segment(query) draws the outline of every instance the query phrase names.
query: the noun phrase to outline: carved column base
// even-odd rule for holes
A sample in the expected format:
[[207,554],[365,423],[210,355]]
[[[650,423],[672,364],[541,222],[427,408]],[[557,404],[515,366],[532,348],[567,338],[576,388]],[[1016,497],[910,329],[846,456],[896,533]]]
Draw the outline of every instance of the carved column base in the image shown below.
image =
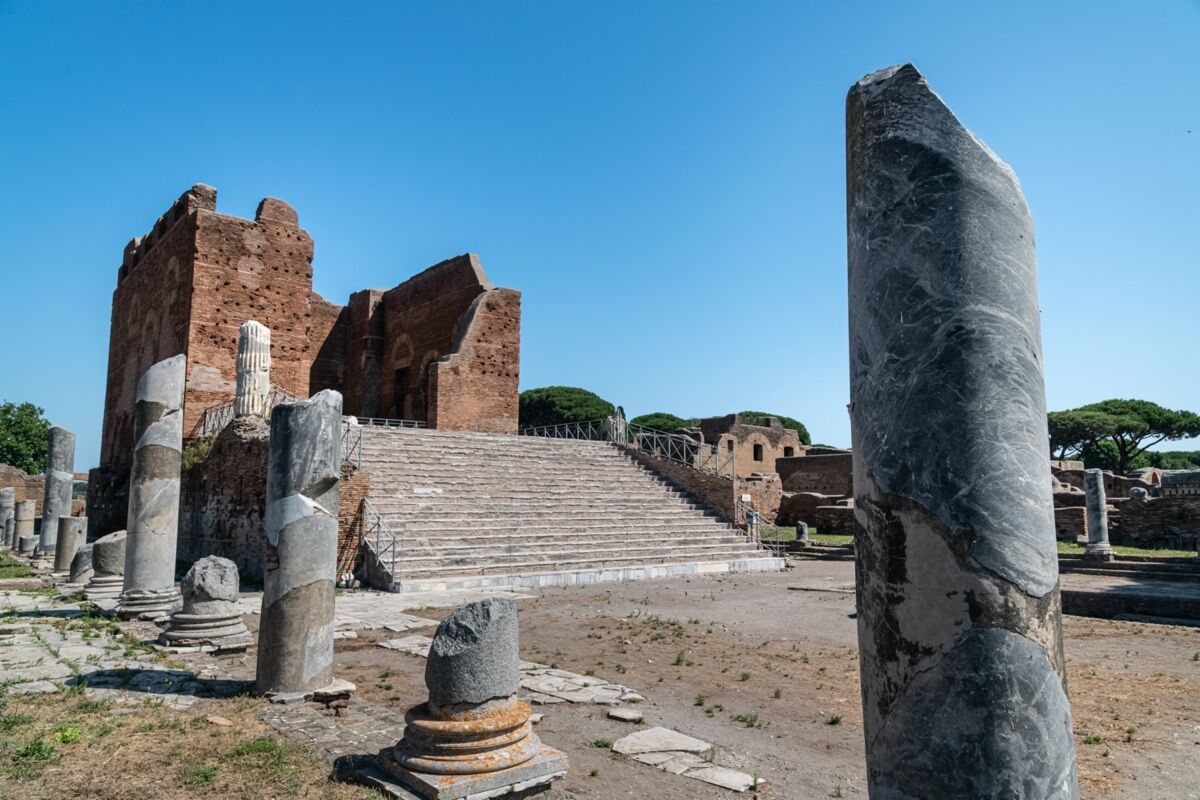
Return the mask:
[[219,650],[243,650],[253,641],[239,613],[235,611],[225,615],[211,615],[176,613],[172,615],[168,627],[160,636],[159,643],[169,647],[188,647],[215,648]]
[[1109,543],[1098,543],[1096,544],[1088,544],[1085,549],[1084,558],[1084,563],[1108,563],[1115,560],[1115,552]]
[[134,590],[123,592],[120,596],[120,602],[116,612],[122,619],[144,619],[153,620],[169,616],[182,607],[182,597],[177,587],[166,590]]
[[84,589],[85,595],[89,601],[102,600],[111,600],[119,598],[123,590],[124,576],[117,574],[94,573]]

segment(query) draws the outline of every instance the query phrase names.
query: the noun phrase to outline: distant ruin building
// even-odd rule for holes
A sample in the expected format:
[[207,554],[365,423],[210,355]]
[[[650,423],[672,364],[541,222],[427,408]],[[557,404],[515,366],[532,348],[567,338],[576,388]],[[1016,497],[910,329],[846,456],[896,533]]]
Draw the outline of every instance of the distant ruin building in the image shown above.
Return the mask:
[[217,212],[215,188],[197,184],[182,195],[144,237],[134,238],[125,248],[113,300],[100,467],[91,472],[87,512],[93,536],[124,527],[133,440],[134,397],[139,376],[154,363],[181,353],[188,357],[183,419],[185,441],[195,437],[205,411],[234,401],[236,386],[236,358],[240,325],[254,319],[271,329],[270,382],[281,396],[308,397],[324,389],[337,389],[345,398],[345,414],[413,420],[435,428],[502,433],[516,432],[518,407],[520,292],[492,286],[476,255],[466,254],[441,262],[389,290],[368,289],[352,294],[346,306],[329,302],[312,290],[313,239],[300,225],[295,209],[273,197],[262,200],[252,221]]
[[720,450],[734,453],[737,476],[746,478],[755,473],[774,473],[776,459],[802,456],[807,448],[800,440],[796,431],[783,426],[778,418],[771,416],[747,416],[740,413],[701,419],[698,426],[702,441],[716,446]]

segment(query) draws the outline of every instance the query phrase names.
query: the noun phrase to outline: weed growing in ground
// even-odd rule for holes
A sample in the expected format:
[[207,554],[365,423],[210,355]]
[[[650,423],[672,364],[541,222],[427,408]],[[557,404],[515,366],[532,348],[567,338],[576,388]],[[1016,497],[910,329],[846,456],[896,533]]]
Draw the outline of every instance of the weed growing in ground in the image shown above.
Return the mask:
[[842,716],[838,714],[835,714],[830,716],[827,720],[826,724],[833,726],[840,724],[842,720]]
[[218,770],[218,766],[214,764],[203,765],[191,764],[180,770],[180,781],[186,788],[197,788],[209,785],[213,782]]
[[1088,735],[1083,738],[1083,743],[1089,745],[1095,745],[1102,744],[1104,741],[1103,737],[1096,735]]
[[751,672],[744,671],[739,674],[739,681],[744,682],[750,680],[751,676]]
[[612,743],[611,741],[605,738],[599,738],[591,741],[591,746],[596,748],[607,749],[611,747]]
[[772,695],[773,699],[781,699],[781,688],[775,688]]
[[744,724],[748,728],[752,728],[761,727],[758,714],[756,713],[748,713],[735,716],[735,720]]
[[698,693],[694,700],[694,706],[701,707],[705,705],[706,699],[704,695]]

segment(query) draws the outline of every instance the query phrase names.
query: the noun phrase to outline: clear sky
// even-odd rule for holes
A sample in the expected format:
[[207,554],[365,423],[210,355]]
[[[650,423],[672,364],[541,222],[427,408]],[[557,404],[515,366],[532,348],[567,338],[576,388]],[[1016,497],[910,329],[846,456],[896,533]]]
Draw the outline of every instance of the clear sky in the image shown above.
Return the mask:
[[1200,410],[1200,2],[802,2],[60,3],[0,1],[0,399],[34,402],[79,436],[77,469],[98,461],[111,297],[124,243],[145,232],[180,193],[197,181],[217,186],[219,211],[248,217],[266,194],[288,200],[315,241],[315,287],[336,303],[362,287],[389,287],[446,256],[477,251],[495,283],[523,291],[521,387],[562,384],[588,387],[636,414],[659,410],[696,417],[752,408],[788,414],[805,421],[817,442],[848,445],[843,97],[863,73],[912,60],[966,123],[1018,172],[1037,223],[1048,397],[1052,410],[1123,395]]

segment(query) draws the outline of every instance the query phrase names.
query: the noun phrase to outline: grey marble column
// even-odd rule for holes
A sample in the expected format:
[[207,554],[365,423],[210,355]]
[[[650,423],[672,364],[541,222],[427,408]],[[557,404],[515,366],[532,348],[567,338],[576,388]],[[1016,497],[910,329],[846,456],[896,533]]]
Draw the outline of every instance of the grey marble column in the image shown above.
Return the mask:
[[54,572],[66,576],[69,572],[73,558],[86,539],[87,523],[87,517],[79,517],[63,516],[58,519],[58,531],[54,562]]
[[1085,552],[1085,561],[1100,561],[1105,562],[1114,560],[1115,554],[1109,542],[1107,504],[1103,472],[1099,469],[1086,469],[1084,475],[1084,480],[1088,541]]
[[236,377],[235,416],[267,416],[270,393],[270,329],[255,320],[241,324],[236,362]]
[[278,701],[304,697],[332,685],[335,584],[340,484],[340,442],[342,395],[327,389],[307,401],[279,405],[272,409],[265,520],[267,538],[263,597],[259,631],[256,684],[259,692]]
[[3,537],[0,541],[4,547],[15,547],[12,538],[11,521],[15,514],[15,506],[16,502],[15,495],[16,491],[14,487],[0,488],[0,533]]
[[59,517],[71,516],[75,442],[75,435],[66,429],[55,426],[50,429],[44,487],[42,520],[39,549],[42,553],[52,553],[56,547]]
[[35,500],[22,500],[15,502],[13,535],[14,549],[21,553],[32,554],[36,548],[38,540],[35,536],[35,526],[36,504]]
[[1014,172],[962,124],[912,65],[871,73],[851,88],[847,98],[847,188],[851,404],[855,495],[857,614],[869,796],[875,800],[947,800],[951,798],[1072,799],[1078,797],[1074,747],[1066,685],[1044,392],[1033,223]]
[[136,395],[133,463],[131,471],[123,589],[118,610],[120,617],[154,619],[166,616],[181,606],[181,597],[174,580],[178,532],[183,413],[182,409],[186,371],[186,356],[178,355],[151,366],[139,381]]

